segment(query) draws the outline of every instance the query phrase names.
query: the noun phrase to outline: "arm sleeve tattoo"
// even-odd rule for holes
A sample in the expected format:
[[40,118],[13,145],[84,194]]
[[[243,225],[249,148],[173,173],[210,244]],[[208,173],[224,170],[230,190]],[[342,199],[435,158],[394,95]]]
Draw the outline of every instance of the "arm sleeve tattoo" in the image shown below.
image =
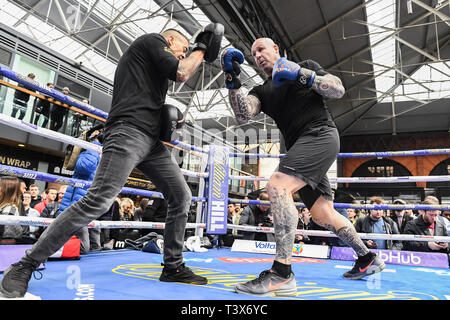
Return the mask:
[[336,99],[340,98],[345,94],[345,90],[340,79],[332,74],[327,74],[323,76],[316,76],[316,77],[312,86],[312,89],[319,94],[326,98]]
[[248,95],[245,97],[241,89],[229,89],[229,100],[234,113],[237,120],[239,124],[243,124],[248,122],[252,118],[258,114],[261,110],[261,103],[258,98],[253,95]]

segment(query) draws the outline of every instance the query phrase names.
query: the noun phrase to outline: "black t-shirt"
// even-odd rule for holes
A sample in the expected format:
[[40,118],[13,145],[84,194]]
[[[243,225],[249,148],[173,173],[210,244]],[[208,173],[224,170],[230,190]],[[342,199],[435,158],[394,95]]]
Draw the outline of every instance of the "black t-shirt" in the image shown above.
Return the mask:
[[[271,117],[276,123],[285,140],[286,148],[289,149],[295,142],[301,134],[311,128],[328,123],[332,124],[331,116],[328,111],[323,97],[309,88],[303,88],[296,84],[289,84],[277,87],[273,83],[270,77],[264,84],[253,88],[249,93],[257,97],[261,103],[261,111]],[[299,63],[302,68],[306,68],[315,71],[317,75],[322,76],[328,74],[318,63],[312,60],[306,60]]]
[[[30,98],[30,94],[27,93],[19,90],[16,90],[14,96],[14,98],[25,102],[28,102]],[[30,91],[35,92],[35,90],[30,89],[24,85],[19,83],[18,86],[19,87],[26,89]]]
[[114,89],[111,109],[106,124],[107,127],[120,120],[133,124],[150,135],[159,137],[160,109],[165,102],[169,79],[175,81],[179,60],[172,54],[166,41],[160,34],[153,33],[141,36],[134,41],[120,59],[114,77]]

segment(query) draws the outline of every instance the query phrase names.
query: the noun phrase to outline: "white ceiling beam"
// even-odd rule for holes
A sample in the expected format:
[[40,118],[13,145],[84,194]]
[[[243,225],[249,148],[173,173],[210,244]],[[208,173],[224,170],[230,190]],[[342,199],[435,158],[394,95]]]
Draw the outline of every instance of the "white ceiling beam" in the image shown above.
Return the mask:
[[413,2],[417,5],[423,8],[432,13],[438,17],[443,21],[449,26],[450,26],[450,18],[446,15],[438,10],[429,6],[421,1],[417,0],[410,0]]

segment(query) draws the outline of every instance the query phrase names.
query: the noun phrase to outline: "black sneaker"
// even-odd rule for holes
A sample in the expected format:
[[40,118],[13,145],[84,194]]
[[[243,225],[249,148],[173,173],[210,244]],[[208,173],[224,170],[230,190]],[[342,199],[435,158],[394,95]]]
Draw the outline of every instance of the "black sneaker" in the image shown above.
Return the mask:
[[370,252],[371,257],[368,261],[362,262],[360,258],[357,259],[353,269],[343,274],[343,277],[348,279],[357,280],[361,279],[365,277],[382,271],[385,267],[385,263],[374,253]]
[[[10,298],[19,298],[24,297],[27,292],[28,288],[28,283],[32,275],[39,265],[39,264],[30,263],[26,262],[18,262],[13,264],[7,269],[6,269],[0,282],[0,291],[5,297]],[[41,277],[36,279],[42,278],[42,274],[38,271]]]
[[207,284],[208,281],[206,277],[199,276],[195,274],[187,267],[183,263],[175,269],[170,269],[166,267],[162,264],[164,267],[159,279],[160,281],[167,282],[177,282],[198,285],[202,285]]

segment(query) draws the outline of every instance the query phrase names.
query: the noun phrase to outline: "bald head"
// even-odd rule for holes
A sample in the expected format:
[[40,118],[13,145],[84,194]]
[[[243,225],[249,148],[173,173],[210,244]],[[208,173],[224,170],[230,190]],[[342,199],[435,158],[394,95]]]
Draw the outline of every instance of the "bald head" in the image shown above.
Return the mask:
[[274,46],[276,45],[274,41],[270,38],[259,38],[253,43],[259,42],[264,44],[268,46]]
[[273,40],[269,38],[259,38],[253,42],[252,49],[251,48],[252,55],[258,67],[263,71],[270,77],[272,74],[273,67],[278,59],[280,58],[279,47],[275,44]]

